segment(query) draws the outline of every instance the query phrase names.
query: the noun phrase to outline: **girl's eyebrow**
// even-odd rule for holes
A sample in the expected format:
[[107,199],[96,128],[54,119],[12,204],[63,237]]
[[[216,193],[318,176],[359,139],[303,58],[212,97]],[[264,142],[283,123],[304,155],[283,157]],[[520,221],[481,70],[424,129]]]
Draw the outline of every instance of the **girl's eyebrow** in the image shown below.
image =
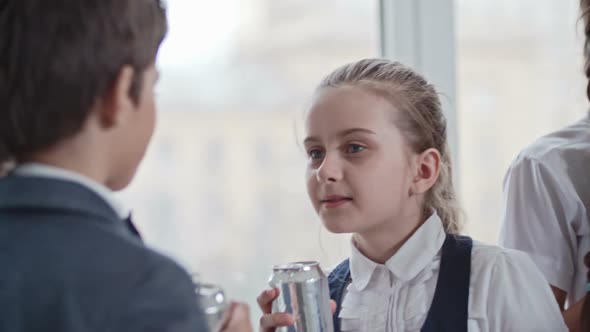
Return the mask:
[[[356,133],[363,133],[372,135],[376,135],[376,133],[368,129],[364,128],[349,128],[351,129],[346,129],[341,131],[336,135],[339,137],[344,137],[351,134]],[[320,140],[316,137],[312,136],[308,136],[302,143],[306,144],[314,142],[319,142]]]

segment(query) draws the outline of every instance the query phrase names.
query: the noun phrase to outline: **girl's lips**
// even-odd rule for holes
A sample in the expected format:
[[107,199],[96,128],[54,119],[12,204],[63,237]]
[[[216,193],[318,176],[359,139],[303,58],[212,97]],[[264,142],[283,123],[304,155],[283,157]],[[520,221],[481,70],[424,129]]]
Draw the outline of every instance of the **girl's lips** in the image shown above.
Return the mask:
[[327,208],[336,208],[346,204],[352,201],[352,198],[343,196],[328,196],[320,201],[323,206]]

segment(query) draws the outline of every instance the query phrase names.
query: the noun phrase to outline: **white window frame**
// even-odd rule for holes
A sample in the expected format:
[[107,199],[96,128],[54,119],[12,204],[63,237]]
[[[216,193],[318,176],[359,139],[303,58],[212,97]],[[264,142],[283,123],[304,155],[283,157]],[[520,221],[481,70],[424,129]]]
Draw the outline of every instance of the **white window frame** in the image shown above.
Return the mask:
[[398,61],[413,68],[422,74],[432,83],[436,86],[441,95],[443,110],[447,119],[448,138],[453,162],[453,174],[456,186],[458,187],[459,176],[458,161],[459,153],[457,125],[456,64],[455,52],[456,48],[455,27],[455,11],[454,0],[379,0],[381,56]]

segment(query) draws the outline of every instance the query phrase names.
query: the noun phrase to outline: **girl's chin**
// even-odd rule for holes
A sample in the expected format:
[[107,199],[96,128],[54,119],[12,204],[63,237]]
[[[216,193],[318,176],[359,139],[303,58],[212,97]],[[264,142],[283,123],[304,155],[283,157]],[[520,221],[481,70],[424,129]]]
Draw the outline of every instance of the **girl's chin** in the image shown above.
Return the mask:
[[340,234],[355,233],[356,229],[353,227],[351,227],[350,223],[343,221],[345,220],[331,219],[327,220],[322,218],[322,222],[327,231],[328,231],[335,234]]

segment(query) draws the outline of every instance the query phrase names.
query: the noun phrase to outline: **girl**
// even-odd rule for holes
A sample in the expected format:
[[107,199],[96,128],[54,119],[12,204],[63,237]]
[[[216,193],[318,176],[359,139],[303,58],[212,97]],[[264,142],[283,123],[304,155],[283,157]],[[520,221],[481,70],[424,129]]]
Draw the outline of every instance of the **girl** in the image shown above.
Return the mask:
[[[451,175],[451,166],[447,144],[446,123],[436,91],[423,77],[399,63],[380,59],[367,59],[341,67],[326,77],[317,89],[311,108],[306,117],[304,145],[308,155],[307,186],[310,199],[325,227],[333,233],[352,233],[350,258],[338,265],[329,275],[331,299],[335,302],[334,324],[337,331],[565,331],[565,325],[547,283],[528,257],[522,253],[474,242],[468,237],[457,235],[461,227]],[[264,291],[257,299],[264,314],[260,321],[262,331],[272,331],[275,327],[293,324],[294,318],[286,314],[270,314],[271,303],[278,295],[278,289]]]

